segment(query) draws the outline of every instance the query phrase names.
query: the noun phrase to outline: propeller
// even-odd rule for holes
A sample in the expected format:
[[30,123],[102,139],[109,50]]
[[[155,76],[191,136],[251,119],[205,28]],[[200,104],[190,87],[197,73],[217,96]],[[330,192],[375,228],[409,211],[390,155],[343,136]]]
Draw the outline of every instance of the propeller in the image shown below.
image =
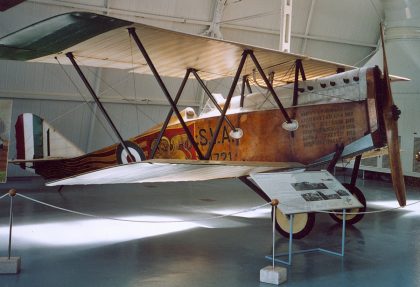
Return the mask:
[[384,93],[383,106],[383,117],[385,125],[386,135],[388,145],[389,161],[393,188],[400,206],[406,206],[406,191],[400,156],[400,148],[398,138],[398,126],[397,121],[401,112],[399,110],[394,103],[390,83],[390,79],[388,71],[387,61],[384,43],[384,30],[382,22],[380,26],[382,48],[383,52],[383,89]]

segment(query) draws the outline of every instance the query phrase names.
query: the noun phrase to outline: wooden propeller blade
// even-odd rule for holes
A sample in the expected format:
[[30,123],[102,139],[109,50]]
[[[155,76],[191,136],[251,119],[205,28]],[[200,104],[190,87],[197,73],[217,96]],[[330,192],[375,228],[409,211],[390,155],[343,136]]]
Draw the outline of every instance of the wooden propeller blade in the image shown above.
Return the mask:
[[384,44],[384,35],[383,26],[381,23],[381,38],[383,53],[383,74],[384,79],[383,82],[384,88],[383,113],[383,117],[385,125],[389,156],[389,161],[393,188],[400,206],[406,206],[406,192],[404,178],[400,156],[400,148],[398,138],[398,130],[397,117],[396,113],[397,109],[394,104],[391,90],[390,81],[387,64],[387,61]]

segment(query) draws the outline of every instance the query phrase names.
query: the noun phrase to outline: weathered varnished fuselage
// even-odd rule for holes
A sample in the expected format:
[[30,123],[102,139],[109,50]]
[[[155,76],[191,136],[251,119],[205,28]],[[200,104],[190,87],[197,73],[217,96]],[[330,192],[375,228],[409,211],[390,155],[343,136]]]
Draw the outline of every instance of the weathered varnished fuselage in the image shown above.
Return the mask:
[[[362,144],[353,154],[367,150],[384,146],[382,133],[383,125],[379,116],[381,107],[380,100],[379,70],[372,68],[367,71],[366,80],[367,98],[362,100],[332,103],[307,105],[286,108],[288,114],[298,121],[299,127],[296,131],[290,132],[283,129],[282,125],[285,120],[278,109],[240,112],[227,115],[229,119],[236,127],[243,129],[243,137],[239,139],[234,139],[229,136],[230,129],[228,125],[223,124],[213,149],[210,160],[216,160],[264,162],[298,162],[308,165],[318,161],[326,156],[333,154],[337,149],[337,145],[348,146],[367,136],[370,140],[371,144]],[[61,178],[87,172],[121,163],[121,148],[116,144],[88,154],[75,158],[33,163],[36,172],[46,178]],[[186,134],[178,122],[174,120],[168,127],[160,143],[154,158],[169,159],[198,160],[197,155]],[[187,120],[187,125],[203,155],[207,152],[217,124],[219,117],[194,118]],[[128,139],[143,151],[146,159],[150,159],[152,148],[160,131],[160,127],[156,127],[141,135]]]

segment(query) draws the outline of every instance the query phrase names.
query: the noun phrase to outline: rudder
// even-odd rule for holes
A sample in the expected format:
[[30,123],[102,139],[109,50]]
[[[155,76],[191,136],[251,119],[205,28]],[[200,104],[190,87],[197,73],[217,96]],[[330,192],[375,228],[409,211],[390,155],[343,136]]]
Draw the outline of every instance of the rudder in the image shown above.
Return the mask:
[[34,165],[30,162],[33,160],[61,158],[66,158],[79,156],[84,154],[78,147],[67,139],[57,131],[49,124],[39,116],[29,113],[26,113],[19,115],[15,125],[16,139],[16,156],[18,160],[24,160],[29,162],[19,164],[23,168],[30,168]]

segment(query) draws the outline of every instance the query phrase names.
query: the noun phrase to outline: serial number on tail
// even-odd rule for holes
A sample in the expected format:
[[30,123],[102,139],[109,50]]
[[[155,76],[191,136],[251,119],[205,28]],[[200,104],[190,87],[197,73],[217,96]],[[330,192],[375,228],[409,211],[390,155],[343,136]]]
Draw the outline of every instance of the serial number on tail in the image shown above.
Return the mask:
[[228,161],[232,160],[232,157],[231,152],[222,152],[218,153],[212,153],[211,158],[211,160],[222,161],[228,160]]

